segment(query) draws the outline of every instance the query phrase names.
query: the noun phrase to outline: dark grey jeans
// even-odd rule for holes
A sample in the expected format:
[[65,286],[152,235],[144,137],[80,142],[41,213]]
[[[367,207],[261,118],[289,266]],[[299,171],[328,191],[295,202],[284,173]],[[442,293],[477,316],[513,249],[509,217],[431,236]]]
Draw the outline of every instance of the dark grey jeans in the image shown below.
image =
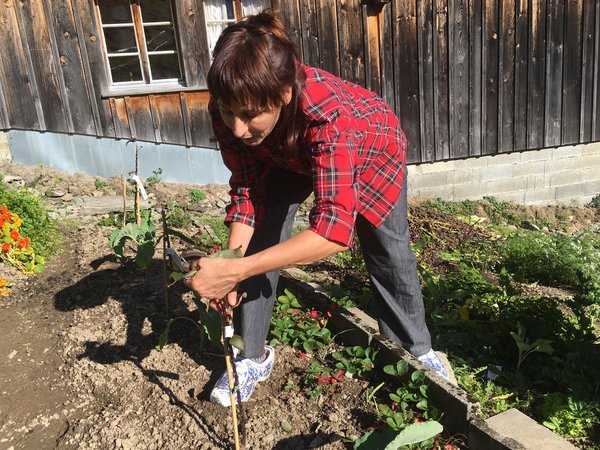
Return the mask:
[[[411,249],[407,218],[406,174],[401,196],[393,211],[378,229],[359,214],[356,223],[356,231],[370,277],[373,294],[378,314],[380,332],[416,356],[421,356],[431,349],[431,338],[425,322],[425,315],[415,256]],[[300,205],[312,191],[312,181],[310,177],[280,169],[273,169],[269,175],[266,204],[266,215],[261,225],[255,231],[246,254],[254,254],[289,238],[296,213]],[[240,284],[238,291],[247,293],[247,298],[234,311],[235,331],[243,336],[245,343],[244,356],[257,357],[263,353],[275,301],[279,270],[247,279]]]

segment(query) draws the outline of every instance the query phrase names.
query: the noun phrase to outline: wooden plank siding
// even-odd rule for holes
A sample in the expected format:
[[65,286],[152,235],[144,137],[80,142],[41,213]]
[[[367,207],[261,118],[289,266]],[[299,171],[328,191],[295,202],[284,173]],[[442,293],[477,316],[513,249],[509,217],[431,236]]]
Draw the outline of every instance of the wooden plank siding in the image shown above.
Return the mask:
[[[396,112],[408,137],[410,162],[427,162],[596,141],[600,139],[600,0],[272,0],[306,64],[314,65],[379,93]],[[96,9],[96,0],[3,0],[0,5],[0,129],[20,129],[80,134],[193,146],[216,147],[207,108],[209,97],[204,87],[209,60],[203,3],[197,0],[179,0],[172,3],[187,86],[179,91],[115,95],[109,80]]]

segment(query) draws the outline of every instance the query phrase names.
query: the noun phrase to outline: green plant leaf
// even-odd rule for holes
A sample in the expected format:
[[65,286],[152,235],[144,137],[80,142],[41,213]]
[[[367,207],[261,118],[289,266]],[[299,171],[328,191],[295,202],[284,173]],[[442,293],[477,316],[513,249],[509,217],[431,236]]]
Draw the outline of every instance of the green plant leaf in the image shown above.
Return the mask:
[[370,431],[365,434],[355,441],[354,446],[354,450],[380,450],[385,448],[396,436],[397,432],[390,428],[387,428],[381,432]]
[[385,448],[385,450],[399,450],[401,447],[419,443],[434,437],[443,431],[443,428],[441,424],[435,421],[426,421],[428,422],[414,423],[408,426],[397,435]]
[[315,341],[311,340],[309,341],[304,341],[303,343],[303,347],[306,353],[312,353],[314,349],[314,347]]
[[168,341],[169,333],[172,322],[173,323],[174,319],[170,319],[167,324],[165,329],[161,335],[160,335],[158,343],[155,347],[158,351],[162,350],[167,343]]
[[208,256],[210,258],[220,258],[231,259],[240,258],[243,256],[241,250],[241,245],[240,247],[233,249],[226,249],[218,251]]
[[289,433],[290,432],[292,431],[292,427],[291,423],[290,423],[286,421],[282,421],[281,423],[281,427],[284,431]]
[[242,337],[238,335],[234,335],[230,338],[229,342],[232,346],[236,348],[241,352],[245,349],[245,343]]
[[171,279],[175,282],[180,280],[184,278],[186,274],[185,274],[181,272],[174,271],[170,273],[170,279]]
[[146,270],[150,267],[154,254],[155,249],[153,241],[146,241],[138,245],[137,252],[135,259],[136,263],[141,269]]
[[170,227],[166,227],[168,228],[166,229],[168,234],[174,236],[187,243],[193,245],[197,245],[197,243],[192,239],[188,237],[184,234]]

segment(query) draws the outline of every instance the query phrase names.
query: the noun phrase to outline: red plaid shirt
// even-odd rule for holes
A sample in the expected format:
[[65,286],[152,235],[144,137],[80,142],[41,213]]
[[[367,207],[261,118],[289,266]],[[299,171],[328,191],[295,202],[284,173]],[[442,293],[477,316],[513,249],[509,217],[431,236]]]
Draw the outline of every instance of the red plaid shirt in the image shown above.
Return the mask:
[[302,108],[308,120],[304,138],[308,145],[293,155],[280,153],[266,139],[257,147],[248,147],[233,136],[222,120],[216,102],[212,100],[209,107],[224,163],[231,170],[230,187],[231,202],[227,209],[226,222],[241,222],[251,226],[259,224],[264,212],[264,180],[270,166],[276,166],[311,176],[314,184],[315,203],[309,215],[310,229],[323,237],[350,247],[353,243],[354,225],[358,212],[376,227],[382,224],[399,198],[405,169],[407,141],[396,117],[386,103],[375,94],[355,84],[347,82],[324,71],[302,65],[307,75],[306,84],[302,99]]

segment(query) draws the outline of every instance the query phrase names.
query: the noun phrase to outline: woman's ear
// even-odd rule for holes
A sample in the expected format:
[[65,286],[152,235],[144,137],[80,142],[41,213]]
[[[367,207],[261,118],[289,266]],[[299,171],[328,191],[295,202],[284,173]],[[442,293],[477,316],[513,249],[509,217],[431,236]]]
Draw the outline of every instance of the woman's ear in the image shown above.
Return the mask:
[[292,86],[287,86],[289,87],[284,88],[281,93],[281,97],[284,104],[284,105],[288,105],[291,101],[292,97]]

